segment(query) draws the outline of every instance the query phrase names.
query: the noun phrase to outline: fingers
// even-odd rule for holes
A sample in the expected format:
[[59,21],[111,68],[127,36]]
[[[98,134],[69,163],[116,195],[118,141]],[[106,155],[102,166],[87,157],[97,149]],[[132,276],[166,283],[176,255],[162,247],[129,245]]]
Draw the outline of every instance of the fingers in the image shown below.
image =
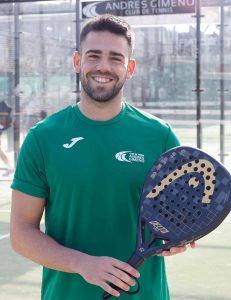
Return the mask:
[[[130,286],[134,286],[136,283],[134,279],[131,279],[133,278],[129,276],[127,272],[121,271],[121,270],[116,268],[114,271],[114,275],[117,279],[118,278],[129,285]],[[136,277],[133,275],[132,275],[132,276]],[[112,283],[114,283],[113,281]]]
[[181,246],[177,247],[173,247],[166,251],[164,251],[159,255],[162,256],[170,256],[181,253],[186,251],[186,246]]
[[110,271],[107,271],[104,276],[104,280],[106,280],[106,286],[104,283],[104,287],[105,291],[109,293],[117,296],[118,294],[118,288],[124,291],[129,291],[130,287],[131,286],[135,286],[136,282],[131,276],[138,278],[140,275],[138,271],[130,265],[121,261],[115,259],[111,259],[111,262],[113,266]]
[[103,282],[100,286],[105,292],[113,296],[117,297],[121,296],[120,295],[119,291],[118,291],[113,288],[114,287],[105,282]]
[[118,286],[121,290],[128,291],[129,291],[130,287],[130,286],[123,281],[117,277],[113,276],[115,275],[108,274],[105,276],[106,282],[108,282],[112,283],[112,288],[113,286],[117,288]]
[[100,286],[107,293],[117,297],[120,295],[120,291],[128,291],[130,288],[130,286],[134,286],[136,283],[134,279],[140,276],[139,272],[129,264],[113,258],[109,257],[98,257],[87,255],[85,257],[84,264],[81,264],[79,272],[82,277],[89,283]]
[[[182,246],[172,247],[169,250],[163,251],[159,254],[157,255],[160,256],[170,256],[181,253],[185,252],[187,249],[187,245]],[[195,248],[196,246],[196,245],[195,241],[194,241],[190,242],[190,244],[191,248]]]
[[196,246],[196,242],[194,241],[193,240],[190,244],[191,248],[195,248]]
[[[126,275],[124,272],[124,271],[132,276],[136,278],[139,278],[140,276],[139,272],[137,270],[127,263],[120,261],[116,259],[113,259],[113,264],[118,270],[122,270],[124,274],[123,275],[125,274]],[[121,272],[120,275],[122,274]]]

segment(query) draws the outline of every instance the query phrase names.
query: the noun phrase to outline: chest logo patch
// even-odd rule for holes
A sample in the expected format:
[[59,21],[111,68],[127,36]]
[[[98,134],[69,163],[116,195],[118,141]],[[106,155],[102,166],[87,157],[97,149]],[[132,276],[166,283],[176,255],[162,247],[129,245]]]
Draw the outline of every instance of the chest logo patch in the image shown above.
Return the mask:
[[70,141],[70,143],[63,144],[64,149],[65,148],[69,148],[68,149],[73,147],[77,142],[80,142],[78,141],[85,139],[82,137],[74,137],[76,138],[72,138]]
[[117,153],[116,152],[115,158],[120,161],[123,162],[131,163],[134,162],[143,163],[145,162],[144,158],[144,154],[135,153],[131,151],[122,151]]

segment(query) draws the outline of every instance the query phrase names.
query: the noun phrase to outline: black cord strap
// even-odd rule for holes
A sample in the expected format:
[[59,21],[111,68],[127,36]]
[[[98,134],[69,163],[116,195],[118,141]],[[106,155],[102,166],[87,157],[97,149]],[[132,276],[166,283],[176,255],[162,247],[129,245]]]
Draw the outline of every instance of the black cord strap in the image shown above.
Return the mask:
[[[132,291],[125,291],[119,288],[114,285],[110,285],[117,290],[117,291],[127,293],[125,294],[133,295],[137,294],[140,290],[140,284],[137,278],[133,277],[136,282],[137,287],[136,290]],[[105,300],[110,298],[111,296],[112,298],[112,295],[106,292],[104,292],[103,295],[102,299]]]

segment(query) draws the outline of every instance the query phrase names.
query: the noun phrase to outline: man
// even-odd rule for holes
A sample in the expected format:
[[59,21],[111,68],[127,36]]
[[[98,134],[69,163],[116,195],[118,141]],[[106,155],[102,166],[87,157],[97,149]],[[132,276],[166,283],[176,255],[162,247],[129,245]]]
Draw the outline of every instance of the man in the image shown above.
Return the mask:
[[[12,187],[13,188],[11,226],[11,240],[13,248],[19,253],[44,266],[42,289],[42,300],[101,299],[102,289],[115,296],[121,295],[110,285],[113,284],[126,291],[135,284],[134,277],[140,277],[141,291],[132,299],[141,300],[169,300],[163,256],[185,251],[185,247],[176,247],[146,261],[138,271],[126,263],[135,246],[138,205],[140,194],[146,173],[162,152],[179,144],[178,140],[168,124],[123,102],[123,84],[132,77],[135,67],[135,60],[131,58],[134,42],[134,37],[130,27],[126,22],[114,16],[106,15],[91,20],[84,26],[80,38],[80,53],[75,52],[73,57],[75,70],[79,73],[82,86],[79,104],[67,108],[51,116],[31,129],[22,146]],[[40,232],[40,221],[45,208],[46,233]],[[122,292],[121,299],[129,297]]]

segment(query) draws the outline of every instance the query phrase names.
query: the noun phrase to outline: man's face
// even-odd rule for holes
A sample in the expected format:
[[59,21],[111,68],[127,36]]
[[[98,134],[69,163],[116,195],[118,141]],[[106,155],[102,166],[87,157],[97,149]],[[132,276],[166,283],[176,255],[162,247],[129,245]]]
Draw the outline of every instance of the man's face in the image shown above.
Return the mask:
[[81,54],[74,53],[74,62],[76,70],[80,75],[80,80],[84,91],[87,96],[92,99],[99,102],[106,102],[112,100],[120,93],[122,93],[122,88],[126,80],[130,78],[134,70],[134,60],[129,60],[130,50],[127,41],[123,36],[113,34],[107,31],[99,32],[95,32],[93,31],[88,34],[86,38],[82,43],[81,48]]

